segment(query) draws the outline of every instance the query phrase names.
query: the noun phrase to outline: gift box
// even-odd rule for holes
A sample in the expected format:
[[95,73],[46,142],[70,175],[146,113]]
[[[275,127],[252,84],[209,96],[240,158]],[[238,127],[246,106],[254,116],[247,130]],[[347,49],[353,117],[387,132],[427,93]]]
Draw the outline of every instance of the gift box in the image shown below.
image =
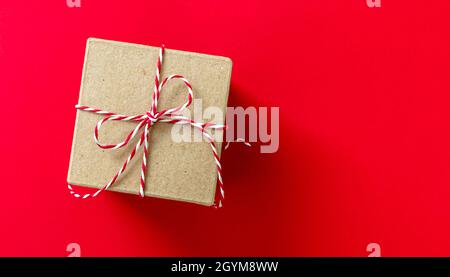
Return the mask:
[[[214,138],[223,137],[223,126],[225,117],[231,74],[232,63],[229,58],[174,50],[135,44],[90,38],[87,42],[70,162],[67,181],[73,195],[83,198],[95,197],[104,190],[135,194],[195,203],[209,206],[217,203],[217,194],[221,194],[218,186],[221,182],[220,166],[221,142],[208,140],[209,133]],[[201,122],[191,120],[186,114],[189,109],[193,115],[193,105],[189,105],[196,99],[201,99],[201,108],[216,107],[223,112],[224,117],[202,118]],[[201,134],[202,140],[184,141],[174,141],[173,136],[173,128],[179,124],[188,125],[194,138],[196,132]],[[99,189],[92,193],[78,194],[71,185],[83,186]],[[174,107],[183,107],[184,102],[183,114]],[[153,110],[156,101],[157,109]]]

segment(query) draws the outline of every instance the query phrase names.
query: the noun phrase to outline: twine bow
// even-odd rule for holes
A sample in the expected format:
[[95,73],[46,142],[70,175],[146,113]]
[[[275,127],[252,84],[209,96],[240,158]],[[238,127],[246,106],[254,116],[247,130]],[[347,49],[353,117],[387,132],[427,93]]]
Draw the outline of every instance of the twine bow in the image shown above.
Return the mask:
[[[219,125],[208,123],[199,123],[181,115],[181,112],[187,108],[191,104],[193,97],[192,87],[188,80],[180,75],[171,75],[160,82],[160,76],[164,53],[164,44],[160,49],[159,56],[157,61],[154,90],[152,94],[152,104],[150,110],[143,114],[131,116],[123,115],[86,106],[76,105],[75,109],[94,113],[106,116],[98,122],[94,130],[94,141],[100,148],[107,149],[118,149],[127,145],[137,134],[143,128],[139,140],[122,166],[110,181],[94,193],[80,194],[76,193],[70,184],[68,186],[71,194],[76,197],[84,199],[97,196],[102,192],[109,189],[115,183],[125,170],[141,146],[144,145],[141,168],[139,193],[141,197],[144,197],[147,162],[149,153],[148,146],[149,133],[151,126],[159,122],[175,124],[188,124],[201,131],[202,134],[209,143],[211,147],[214,160],[216,165],[219,188],[219,195],[215,205],[221,207],[221,203],[224,198],[224,194],[223,183],[221,173],[221,165],[214,139],[207,131],[207,129],[225,129],[226,125]],[[188,92],[188,97],[187,102],[180,106],[159,111],[157,110],[158,102],[161,92],[165,85],[170,81],[176,79],[180,79],[184,84]],[[139,123],[126,137],[123,141],[117,144],[102,144],[99,140],[98,135],[101,128],[104,123],[111,120],[114,121],[134,121]]]

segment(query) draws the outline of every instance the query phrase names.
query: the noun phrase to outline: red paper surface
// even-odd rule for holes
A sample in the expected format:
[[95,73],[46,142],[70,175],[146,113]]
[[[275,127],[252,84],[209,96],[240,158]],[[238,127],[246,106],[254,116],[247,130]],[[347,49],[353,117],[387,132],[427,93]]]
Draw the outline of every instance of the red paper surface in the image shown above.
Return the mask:
[[[0,88],[2,99],[0,122],[1,129],[0,256],[67,256],[66,246],[72,242],[80,244],[82,256],[196,256],[200,255],[341,256],[367,256],[366,245],[378,242],[382,256],[450,256],[450,96],[449,64],[450,60],[450,2],[446,0],[425,1],[413,0],[383,0],[381,8],[368,8],[365,0],[339,1],[323,0],[317,1],[103,1],[81,0],[82,8],[68,8],[65,0],[52,1],[3,1],[0,5]],[[66,180],[85,46],[88,36],[157,46],[164,42],[168,48],[226,56],[234,61],[230,106],[280,107],[280,148],[276,154],[261,154],[257,143],[251,148],[236,143],[223,154],[223,162],[227,201],[221,210],[176,202],[108,192],[93,202],[71,198],[66,187]]]

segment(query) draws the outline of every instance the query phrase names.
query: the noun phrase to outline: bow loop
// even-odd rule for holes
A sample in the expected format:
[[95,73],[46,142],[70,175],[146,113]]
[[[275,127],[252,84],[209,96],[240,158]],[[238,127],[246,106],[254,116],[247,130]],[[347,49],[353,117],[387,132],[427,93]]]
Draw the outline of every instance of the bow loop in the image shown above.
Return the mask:
[[[153,113],[154,118],[158,118],[162,117],[167,118],[182,112],[184,110],[191,105],[193,98],[193,94],[192,87],[189,82],[184,76],[175,74],[167,77],[162,81],[158,87],[157,92],[154,93],[154,97],[152,105],[152,109],[148,112]],[[158,105],[158,101],[162,91],[165,85],[171,81],[176,79],[180,79],[186,87],[188,95],[187,96],[187,101],[183,104],[177,107],[166,109],[159,111],[157,109]]]
[[117,117],[118,116],[109,116],[100,120],[97,124],[94,130],[94,140],[97,145],[101,148],[104,149],[118,149],[123,147],[127,145],[131,139],[133,139],[141,128],[145,125],[145,121],[142,120],[144,116],[137,116],[137,117],[140,121],[138,125],[129,133],[123,141],[117,144],[102,144],[99,140],[99,133],[101,128],[104,123],[111,120],[116,121],[120,120],[121,121],[125,121],[126,119],[121,116]]

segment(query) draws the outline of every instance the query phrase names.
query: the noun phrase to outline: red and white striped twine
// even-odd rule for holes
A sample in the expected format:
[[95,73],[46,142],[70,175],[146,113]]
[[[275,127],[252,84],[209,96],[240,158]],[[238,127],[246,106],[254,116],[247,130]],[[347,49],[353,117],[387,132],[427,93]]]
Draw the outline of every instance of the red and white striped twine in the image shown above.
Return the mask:
[[[124,115],[80,105],[74,107],[79,110],[90,112],[105,116],[96,125],[94,131],[94,140],[97,145],[104,149],[118,149],[127,145],[137,134],[143,128],[139,140],[122,166],[109,182],[100,189],[93,193],[82,194],[76,193],[70,184],[67,184],[71,194],[76,197],[84,199],[97,196],[102,192],[109,189],[118,179],[123,173],[141,146],[144,145],[141,168],[139,193],[141,197],[144,197],[147,162],[149,153],[148,148],[149,131],[152,125],[158,122],[162,122],[174,124],[188,124],[199,130],[210,144],[217,171],[219,193],[216,193],[215,207],[221,207],[224,197],[224,193],[221,164],[213,137],[207,131],[207,129],[225,129],[226,125],[220,125],[208,123],[199,123],[179,114],[190,105],[193,99],[193,94],[192,87],[188,80],[180,75],[171,75],[160,82],[160,76],[164,53],[164,44],[160,49],[159,58],[158,56],[155,78],[155,85],[152,97],[152,104],[150,110],[144,114],[131,116]],[[179,79],[184,82],[188,92],[188,100],[181,106],[160,111],[157,110],[158,100],[163,87],[172,79]],[[103,144],[98,140],[99,132],[103,124],[109,120],[116,121],[134,121],[139,123],[126,137],[123,141],[117,144]]]

